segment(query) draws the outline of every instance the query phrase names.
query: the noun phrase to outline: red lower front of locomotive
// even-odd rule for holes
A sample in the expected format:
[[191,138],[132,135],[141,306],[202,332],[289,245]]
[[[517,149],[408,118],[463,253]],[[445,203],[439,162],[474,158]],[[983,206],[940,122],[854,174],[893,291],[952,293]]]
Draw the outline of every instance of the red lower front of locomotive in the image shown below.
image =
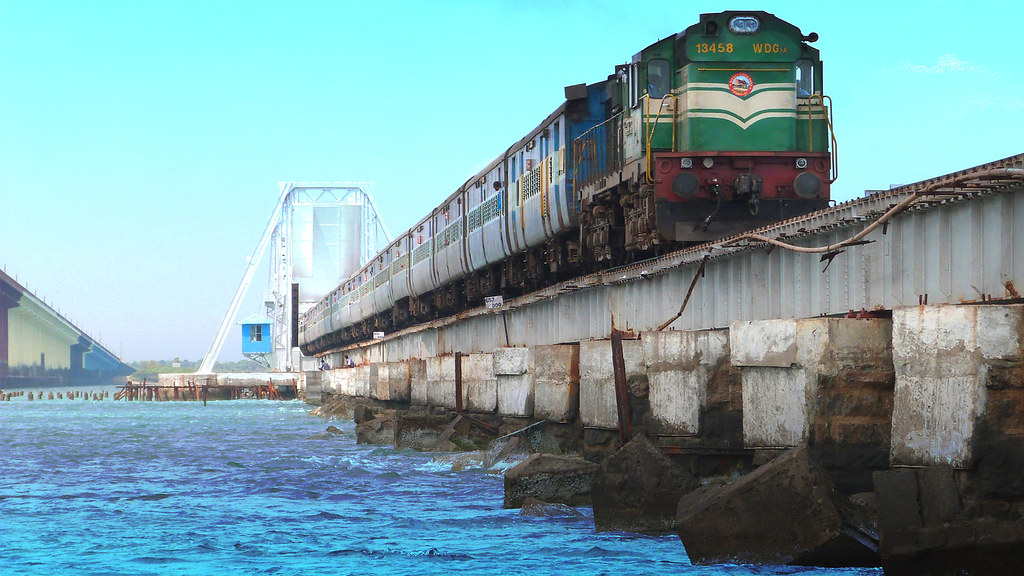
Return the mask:
[[828,153],[777,152],[664,152],[655,154],[651,168],[654,172],[658,230],[665,240],[686,242],[712,240],[828,207],[831,167],[831,158]]

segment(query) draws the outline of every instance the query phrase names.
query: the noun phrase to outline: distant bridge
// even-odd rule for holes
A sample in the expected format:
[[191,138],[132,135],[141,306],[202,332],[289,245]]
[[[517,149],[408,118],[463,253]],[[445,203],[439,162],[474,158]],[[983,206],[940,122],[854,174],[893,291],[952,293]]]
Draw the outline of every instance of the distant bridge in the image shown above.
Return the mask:
[[108,384],[131,373],[133,369],[5,273],[0,270],[0,387],[50,387],[66,385]]

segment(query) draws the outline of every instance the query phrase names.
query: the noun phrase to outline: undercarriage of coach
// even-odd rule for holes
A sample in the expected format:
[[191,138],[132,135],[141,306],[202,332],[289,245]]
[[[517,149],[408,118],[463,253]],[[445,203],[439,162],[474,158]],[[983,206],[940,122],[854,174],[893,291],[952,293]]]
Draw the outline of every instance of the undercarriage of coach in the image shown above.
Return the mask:
[[675,153],[657,157],[655,182],[648,182],[645,173],[635,166],[612,176],[620,182],[602,189],[584,188],[580,195],[580,228],[471,274],[455,282],[417,297],[404,298],[389,310],[322,337],[307,346],[303,353],[316,354],[351,343],[372,339],[374,332],[393,332],[407,327],[443,318],[483,305],[486,297],[499,295],[507,299],[532,292],[576,276],[633,262],[700,242],[709,241],[828,207],[828,156],[782,154],[759,156],[718,154],[710,161],[698,158],[698,169]]

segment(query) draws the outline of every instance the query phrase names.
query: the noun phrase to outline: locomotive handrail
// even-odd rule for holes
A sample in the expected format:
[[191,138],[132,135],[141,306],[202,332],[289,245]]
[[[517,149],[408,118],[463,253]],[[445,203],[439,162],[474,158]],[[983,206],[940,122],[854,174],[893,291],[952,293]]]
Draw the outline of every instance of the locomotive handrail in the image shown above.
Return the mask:
[[649,130],[645,130],[646,136],[645,148],[646,164],[646,172],[645,176],[647,183],[654,185],[655,181],[652,175],[651,162],[652,158],[651,145],[654,133],[658,125],[666,102],[668,98],[672,98],[673,105],[672,108],[673,116],[671,124],[672,128],[671,145],[671,150],[675,150],[676,123],[674,114],[677,107],[676,94],[668,93],[660,99],[661,101],[657,114],[655,116],[655,121],[651,123],[650,106],[650,98],[649,94],[644,94],[645,104],[645,115],[650,126]]
[[[830,97],[817,94],[812,94],[807,98],[808,116],[808,148],[813,150],[813,107],[815,102],[821,109],[827,125],[831,145],[830,150],[831,164],[830,168],[831,176],[829,183],[834,183],[838,178],[838,158],[837,145],[832,118],[832,101]],[[824,103],[827,98],[828,106]]]

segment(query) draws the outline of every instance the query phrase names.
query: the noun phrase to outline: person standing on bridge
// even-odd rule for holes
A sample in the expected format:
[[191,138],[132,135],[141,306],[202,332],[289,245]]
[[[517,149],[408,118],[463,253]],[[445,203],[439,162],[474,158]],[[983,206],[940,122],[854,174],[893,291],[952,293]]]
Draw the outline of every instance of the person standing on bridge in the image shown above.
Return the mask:
[[325,357],[321,359],[320,369],[324,371],[329,370],[330,370],[330,367]]

